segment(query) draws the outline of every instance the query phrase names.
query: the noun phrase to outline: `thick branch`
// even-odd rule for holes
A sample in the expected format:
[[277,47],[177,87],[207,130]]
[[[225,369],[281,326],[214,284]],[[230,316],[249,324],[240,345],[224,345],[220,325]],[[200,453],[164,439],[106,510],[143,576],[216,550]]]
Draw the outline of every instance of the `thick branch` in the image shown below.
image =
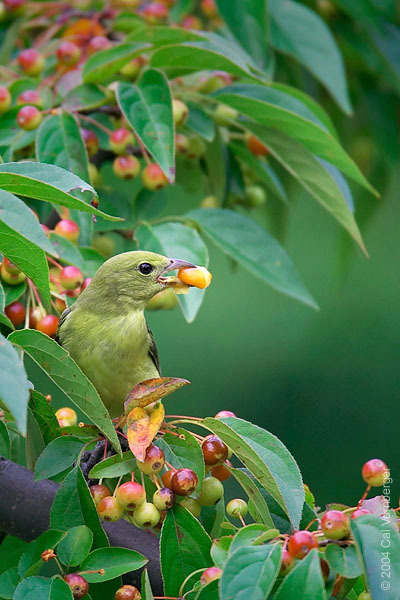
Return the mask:
[[[19,465],[0,457],[0,530],[28,541],[32,540],[49,528],[49,516],[52,503],[59,485],[49,480],[34,482],[33,473]],[[122,520],[117,522],[104,524],[104,528],[112,546],[119,546],[139,551],[148,558],[149,562],[147,566],[154,593],[158,595],[162,595],[162,581],[160,571],[158,541],[152,532],[138,529]],[[124,577],[127,583],[140,585],[140,572],[133,572]]]

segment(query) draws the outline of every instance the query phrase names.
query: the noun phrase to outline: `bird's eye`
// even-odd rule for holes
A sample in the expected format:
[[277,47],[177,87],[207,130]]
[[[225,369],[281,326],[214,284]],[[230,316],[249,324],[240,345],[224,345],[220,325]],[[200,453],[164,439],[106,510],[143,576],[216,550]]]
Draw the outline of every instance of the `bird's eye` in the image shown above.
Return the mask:
[[153,266],[149,263],[145,262],[143,263],[141,263],[138,268],[141,274],[145,275],[149,275],[153,270]]

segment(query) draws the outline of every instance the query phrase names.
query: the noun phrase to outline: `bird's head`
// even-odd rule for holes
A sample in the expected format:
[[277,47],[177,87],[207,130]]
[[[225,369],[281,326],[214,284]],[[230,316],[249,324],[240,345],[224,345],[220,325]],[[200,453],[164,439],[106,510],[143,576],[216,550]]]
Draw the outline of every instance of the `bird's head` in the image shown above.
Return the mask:
[[185,267],[193,267],[193,263],[173,258],[168,258],[157,253],[142,251],[131,251],[114,256],[109,259],[99,268],[90,284],[79,298],[84,301],[90,295],[92,299],[111,300],[115,303],[130,305],[134,304],[138,308],[143,308],[154,295],[167,287],[171,287],[177,282],[176,278],[167,276],[168,272]]

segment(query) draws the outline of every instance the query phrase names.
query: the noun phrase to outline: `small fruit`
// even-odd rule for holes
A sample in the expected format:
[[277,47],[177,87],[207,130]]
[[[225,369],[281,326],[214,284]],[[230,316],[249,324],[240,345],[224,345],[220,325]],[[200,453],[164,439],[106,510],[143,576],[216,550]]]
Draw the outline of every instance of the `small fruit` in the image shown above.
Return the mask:
[[156,25],[164,22],[168,15],[168,9],[163,3],[159,2],[152,2],[147,5],[144,11],[144,17],[146,21],[150,24]]
[[77,413],[72,408],[68,407],[63,407],[56,411],[55,415],[58,421],[60,427],[77,426],[78,420]]
[[198,88],[201,92],[206,94],[211,93],[217,90],[232,84],[232,78],[227,72],[221,71],[215,71],[211,76],[207,76],[202,79]]
[[207,568],[202,574],[200,580],[201,585],[206,585],[212,582],[212,581],[220,579],[222,575],[222,569],[218,567],[214,566]]
[[9,108],[12,100],[11,95],[9,91],[6,87],[2,86],[0,86],[0,113],[6,112]]
[[18,266],[11,262],[8,258],[4,256],[3,259],[3,265],[4,269],[6,269],[8,273],[15,275],[20,273],[21,271]]
[[71,265],[65,267],[61,270],[59,278],[60,282],[64,289],[69,290],[74,290],[80,286],[84,282],[84,277],[81,271],[78,267]]
[[135,509],[133,513],[133,517],[138,526],[146,528],[155,527],[159,523],[160,519],[160,512],[153,503],[145,502],[139,506]]
[[185,507],[191,514],[197,518],[200,516],[201,512],[201,506],[198,500],[188,497],[184,497],[182,501],[181,500],[180,505]]
[[171,479],[171,488],[177,495],[184,496],[188,496],[192,494],[195,490],[198,483],[198,478],[196,474],[193,470],[186,468],[175,471]]
[[200,204],[202,208],[218,208],[220,205],[218,199],[214,196],[207,196],[202,200]]
[[116,157],[113,163],[113,170],[115,175],[123,179],[130,179],[134,178],[138,176],[140,172],[140,163],[137,158],[131,155],[124,156],[120,156]]
[[19,110],[17,114],[17,122],[20,128],[28,131],[36,129],[40,124],[42,119],[42,115],[36,106],[30,105],[26,105]]
[[145,62],[143,58],[139,56],[133,59],[126,64],[120,69],[120,73],[126,77],[130,79],[135,79],[139,74]]
[[170,287],[161,291],[154,295],[152,299],[147,303],[146,308],[148,310],[161,310],[159,309],[169,310],[173,309],[178,304],[178,300],[176,294]]
[[98,504],[103,498],[112,496],[110,491],[107,487],[103,485],[96,484],[91,486],[90,487],[89,489],[91,494],[96,505],[97,506]]
[[119,502],[125,509],[129,510],[133,510],[144,503],[146,499],[146,493],[144,487],[140,484],[133,481],[129,481],[119,486],[116,492],[116,497]]
[[206,465],[211,466],[221,464],[227,459],[228,455],[228,448],[224,442],[216,435],[210,435],[205,438],[202,444],[202,449],[204,460]]
[[177,154],[181,155],[185,155],[187,152],[189,148],[189,141],[188,137],[183,134],[179,133],[175,133],[175,149]]
[[22,14],[23,14],[25,8],[26,2],[26,0],[3,0],[3,3],[7,13],[11,16],[18,16]]
[[223,411],[219,411],[215,416],[215,418],[220,418],[233,417],[237,417],[237,416],[234,412],[227,410],[221,410]]
[[87,54],[89,56],[99,51],[107,49],[111,46],[111,42],[107,37],[103,36],[95,36],[91,38],[86,47]]
[[134,136],[132,132],[125,128],[119,128],[111,133],[109,140],[110,147],[113,152],[117,154],[125,154],[129,146],[131,146],[134,144],[135,140]]
[[218,503],[223,496],[224,492],[223,486],[220,480],[214,477],[209,477],[205,479],[204,478],[202,491],[198,499],[199,503],[203,506],[212,506]]
[[26,280],[26,276],[23,272],[15,273],[17,274],[10,273],[7,269],[4,265],[1,265],[1,272],[0,270],[1,279],[6,283],[10,285],[17,285],[25,281]]
[[100,500],[97,506],[97,510],[99,517],[105,521],[110,522],[114,522],[123,517],[124,509],[116,497],[112,496],[107,496]]
[[165,461],[165,456],[163,451],[155,445],[151,444],[146,450],[145,458],[144,462],[137,460],[137,465],[140,470],[144,473],[148,475],[155,474],[159,472],[164,467]]
[[326,537],[332,539],[339,540],[345,538],[349,535],[350,531],[350,521],[348,516],[344,513],[338,510],[328,510],[323,516],[321,520],[321,528]]
[[31,307],[29,311],[29,327],[32,328],[36,329],[37,323],[47,314],[46,310],[42,307],[38,306],[34,307]]
[[196,160],[201,158],[204,156],[206,148],[204,141],[202,139],[195,137],[190,137],[188,141],[187,157],[192,160]]
[[84,597],[88,593],[89,589],[89,585],[86,579],[81,575],[77,573],[71,573],[63,576],[64,581],[68,584],[74,598],[74,599],[78,600]]
[[22,51],[18,56],[18,64],[21,70],[26,74],[30,76],[36,76],[40,74],[44,68],[45,62],[44,58],[36,49],[30,48]]
[[220,481],[222,482],[228,479],[231,475],[231,473],[227,467],[232,467],[232,463],[228,460],[226,460],[225,463],[211,468],[211,472],[212,476],[216,478]]
[[154,163],[151,163],[144,168],[142,172],[142,180],[144,187],[152,191],[163,188],[168,184],[168,180],[158,164]]
[[172,102],[173,118],[175,126],[178,127],[182,126],[186,121],[189,113],[189,109],[185,103],[178,99],[173,99]]
[[229,516],[236,518],[240,518],[240,517],[244,518],[247,514],[248,510],[248,504],[242,499],[231,499],[226,506],[226,511]]
[[287,574],[292,568],[294,564],[294,560],[293,556],[289,553],[287,549],[282,550],[281,566],[279,574],[283,576]]
[[70,41],[63,41],[57,50],[56,55],[59,63],[64,66],[72,66],[76,65],[79,61],[81,57],[81,51],[79,47],[74,43]]
[[124,585],[116,591],[115,596],[115,600],[141,600],[141,594],[138,589],[134,586],[130,585]]
[[175,471],[169,470],[168,470],[164,472],[161,477],[163,483],[165,487],[170,488],[171,488],[171,481]]
[[24,322],[26,314],[26,310],[24,305],[20,302],[16,301],[6,306],[4,311],[6,315],[13,324],[15,326],[21,325]]
[[76,243],[79,239],[80,231],[79,225],[75,222],[69,219],[61,219],[55,226],[54,231],[59,235],[67,239],[72,242]]
[[81,286],[80,291],[82,292],[88,287],[92,280],[92,278],[90,277],[86,278],[85,278]]
[[71,40],[82,48],[93,37],[104,34],[104,29],[100,23],[96,20],[91,18],[82,18],[74,22],[66,28],[62,35],[62,38]]
[[265,190],[261,186],[255,185],[251,185],[246,187],[245,191],[245,195],[248,205],[253,208],[264,205],[266,201],[267,197]]
[[358,596],[357,600],[373,600],[371,595],[368,591],[364,591]]
[[178,272],[178,277],[182,282],[195,287],[202,289],[206,288],[210,285],[212,278],[212,274],[204,267],[190,267],[186,268],[181,268]]
[[353,512],[351,516],[352,519],[355,519],[363,515],[371,514],[372,513],[368,510],[363,508],[359,508],[354,511]]
[[250,152],[256,156],[266,156],[270,153],[269,152],[268,148],[257,138],[253,135],[249,135],[246,142],[247,146],[247,147],[250,151]]
[[218,16],[218,12],[217,7],[215,3],[215,0],[201,0],[200,8],[204,15],[211,19],[216,17]]
[[382,486],[385,479],[389,477],[389,470],[386,464],[382,460],[378,459],[371,459],[365,463],[362,469],[362,476],[365,482],[371,486],[376,487]]
[[43,101],[40,95],[40,93],[35,90],[26,90],[18,96],[17,105],[27,105],[27,104],[35,106],[40,109],[44,108],[43,107]]
[[170,509],[174,505],[175,501],[175,495],[173,491],[169,488],[164,487],[159,489],[154,492],[153,497],[153,502],[157,509],[161,511]]
[[214,114],[214,118],[217,124],[222,125],[230,125],[230,120],[235,120],[238,116],[238,111],[228,106],[223,104],[219,104]]
[[97,134],[91,130],[85,128],[81,128],[82,139],[83,139],[89,157],[93,156],[98,152],[99,148],[99,140]]
[[296,558],[301,559],[309,553],[313,548],[318,548],[318,544],[317,540],[314,535],[310,532],[305,530],[294,532],[294,534],[289,538],[288,546],[288,550],[292,557]]
[[37,324],[36,329],[41,332],[46,334],[50,337],[55,337],[58,328],[59,318],[52,314],[48,314],[40,320]]
[[101,178],[99,172],[97,168],[93,163],[89,162],[88,164],[88,168],[90,183],[94,186],[96,186],[100,184]]
[[185,29],[192,30],[202,30],[203,28],[203,24],[200,18],[195,15],[188,15],[181,20],[180,26]]
[[105,234],[101,234],[94,236],[92,243],[93,248],[97,250],[100,254],[106,258],[108,258],[114,254],[115,250],[115,242],[112,237],[108,236]]

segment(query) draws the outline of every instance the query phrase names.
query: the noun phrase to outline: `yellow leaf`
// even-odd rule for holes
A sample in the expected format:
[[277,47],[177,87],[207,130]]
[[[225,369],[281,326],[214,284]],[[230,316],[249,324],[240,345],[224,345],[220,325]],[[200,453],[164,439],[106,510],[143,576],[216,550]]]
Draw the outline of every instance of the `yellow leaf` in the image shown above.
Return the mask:
[[127,419],[127,435],[130,450],[137,459],[142,462],[144,461],[147,447],[151,444],[154,438],[159,430],[164,419],[165,412],[162,403],[158,402],[151,414],[147,413],[145,409],[141,407],[136,407],[129,412]]

